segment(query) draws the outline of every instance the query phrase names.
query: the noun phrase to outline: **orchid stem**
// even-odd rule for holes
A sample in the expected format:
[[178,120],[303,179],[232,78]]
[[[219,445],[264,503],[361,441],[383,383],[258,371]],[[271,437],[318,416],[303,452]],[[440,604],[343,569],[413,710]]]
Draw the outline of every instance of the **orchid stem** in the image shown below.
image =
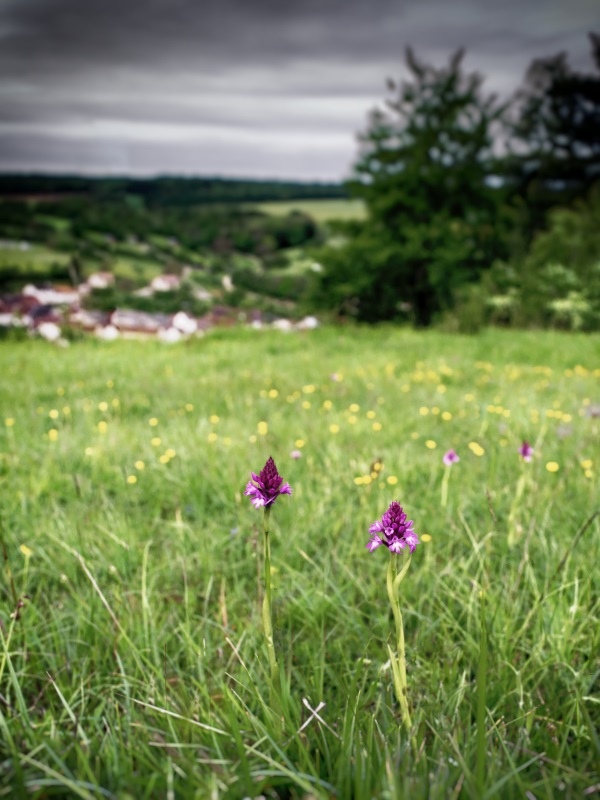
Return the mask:
[[410,556],[399,576],[397,572],[397,554],[391,552],[387,575],[387,586],[388,596],[391,604],[395,622],[397,647],[397,657],[390,651],[396,696],[400,705],[402,720],[407,732],[411,732],[412,724],[408,705],[407,692],[406,659],[405,652],[405,642],[402,615],[400,608],[398,592],[400,583],[407,571],[410,563]]
[[518,524],[517,516],[528,477],[526,465],[523,465],[522,472],[517,482],[516,489],[508,519],[508,535],[507,539],[509,547],[513,547],[518,539],[520,532]]
[[264,631],[267,647],[272,685],[273,690],[276,687],[279,673],[279,669],[275,653],[271,610],[272,606],[271,574],[270,536],[269,531],[270,507],[265,507],[263,521],[264,562],[265,592],[263,599],[262,614]]
[[446,466],[443,476],[441,486],[441,505],[443,509],[447,506],[448,498],[448,488],[450,473],[450,468]]

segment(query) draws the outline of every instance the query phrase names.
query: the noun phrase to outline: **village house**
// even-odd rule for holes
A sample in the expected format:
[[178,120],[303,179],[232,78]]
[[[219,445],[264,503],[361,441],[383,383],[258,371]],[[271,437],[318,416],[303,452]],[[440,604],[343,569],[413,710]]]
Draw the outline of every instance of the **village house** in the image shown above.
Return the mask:
[[123,335],[137,335],[141,334],[152,335],[157,334],[160,329],[171,327],[171,316],[163,314],[155,314],[133,310],[123,309],[117,309],[110,316],[109,324],[113,326]]
[[28,284],[22,289],[22,296],[33,298],[40,305],[63,306],[72,305],[79,302],[79,294],[70,287],[66,286],[53,286],[47,289],[37,287],[32,284]]
[[171,326],[183,334],[190,335],[194,333],[198,330],[198,325],[196,319],[192,317],[183,311],[179,311],[171,318]]
[[155,292],[168,292],[175,291],[180,288],[181,282],[181,277],[177,275],[163,274],[156,277],[151,281],[150,288]]
[[110,313],[102,311],[83,309],[75,309],[70,315],[69,320],[70,324],[80,328],[85,331],[96,331],[99,327],[103,327],[109,324],[110,320]]
[[105,289],[113,286],[115,282],[115,277],[111,272],[101,271],[100,272],[92,273],[88,278],[86,282],[90,289]]
[[[29,283],[20,294],[0,295],[0,327],[24,327],[51,341],[60,341],[60,328],[66,324],[94,334],[105,340],[111,340],[121,337],[155,337],[165,342],[176,342],[193,335],[201,336],[207,330],[216,326],[230,326],[244,322],[257,329],[262,328],[265,323],[259,310],[244,312],[231,307],[218,305],[212,306],[210,312],[197,318],[182,310],[170,314],[145,312],[122,308],[112,312],[82,308],[79,303],[80,295],[70,287],[57,285],[42,289]],[[282,331],[315,329],[320,324],[315,317],[308,316],[296,324],[284,318],[266,320],[271,327]],[[91,276],[86,283],[87,288],[107,288],[115,281],[112,273],[98,272]],[[163,275],[153,280],[154,291],[167,291],[166,286],[175,287],[180,283],[180,277],[172,275]],[[146,291],[153,293],[152,286],[147,286]]]

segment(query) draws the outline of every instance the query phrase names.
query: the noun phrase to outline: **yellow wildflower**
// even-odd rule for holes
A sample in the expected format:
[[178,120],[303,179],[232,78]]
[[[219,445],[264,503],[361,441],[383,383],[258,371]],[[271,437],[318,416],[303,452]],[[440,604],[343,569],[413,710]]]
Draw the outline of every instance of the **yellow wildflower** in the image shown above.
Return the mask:
[[484,455],[485,451],[481,445],[476,442],[470,442],[468,446],[473,453],[475,455],[479,457]]

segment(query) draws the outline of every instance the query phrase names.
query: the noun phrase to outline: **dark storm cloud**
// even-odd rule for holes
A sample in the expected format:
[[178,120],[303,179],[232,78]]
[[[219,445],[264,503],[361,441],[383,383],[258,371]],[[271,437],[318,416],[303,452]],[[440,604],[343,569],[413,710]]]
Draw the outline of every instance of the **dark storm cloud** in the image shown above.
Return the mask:
[[515,88],[530,58],[568,49],[575,64],[583,63],[588,49],[585,34],[594,21],[594,3],[580,0],[565,4],[558,0],[506,0],[493,6],[474,0],[369,0],[309,0],[293,3],[270,0],[7,0],[0,2],[0,169],[75,169],[84,171],[191,172],[337,178],[346,172],[355,152],[354,134],[363,127],[367,111],[382,97],[385,76],[401,73],[403,47],[411,43],[420,55],[441,63],[459,46],[467,46],[466,66],[490,77],[486,85],[505,93]]
[[45,68],[53,75],[76,69],[90,72],[101,66],[130,66],[155,69],[204,64],[218,74],[233,64],[286,66],[295,62],[316,59],[323,63],[341,60],[356,65],[385,57],[400,59],[403,46],[415,40],[427,48],[444,50],[464,44],[508,56],[542,47],[545,52],[568,43],[582,47],[581,41],[568,41],[581,38],[581,23],[593,21],[592,4],[582,0],[562,6],[547,0],[507,0],[495,8],[476,0],[449,3],[444,0],[308,0],[292,3],[268,0],[146,0],[128,3],[122,0],[11,0],[7,6],[8,34],[0,51],[0,67],[13,68],[21,74]]
[[282,57],[287,60],[321,52],[324,45],[332,44],[332,51],[355,46],[366,38],[363,32],[377,33],[390,8],[389,0],[374,0],[371,11],[366,4],[353,6],[340,0],[326,4],[315,2],[290,4],[266,0],[247,2],[231,0],[169,0],[158,2],[151,0],[128,4],[119,0],[86,3],[79,0],[25,0],[12,6],[13,46],[5,50],[3,60],[14,54],[20,64],[23,48],[27,48],[30,60],[60,70],[74,60],[86,69],[98,64],[120,61],[127,63],[166,65],[188,59],[213,64],[219,69],[229,61],[247,60],[262,63],[265,58]]

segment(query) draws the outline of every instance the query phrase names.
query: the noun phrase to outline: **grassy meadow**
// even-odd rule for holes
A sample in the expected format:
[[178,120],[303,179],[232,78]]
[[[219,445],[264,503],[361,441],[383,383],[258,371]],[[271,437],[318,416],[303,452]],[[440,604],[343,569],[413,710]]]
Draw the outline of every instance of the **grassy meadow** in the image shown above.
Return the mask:
[[299,211],[308,214],[319,224],[325,223],[332,220],[346,220],[365,219],[366,211],[363,201],[358,199],[315,199],[313,200],[292,200],[264,202],[251,206],[265,213],[272,215],[282,216],[295,211]]
[[69,259],[68,255],[57,250],[41,245],[34,245],[25,250],[17,248],[5,249],[0,249],[0,270],[9,267],[26,274],[39,276],[39,280],[44,280],[47,276],[49,268],[54,265],[66,265]]
[[[183,344],[82,341],[63,349],[38,341],[0,344],[0,521],[4,557],[1,601],[0,706],[0,797],[159,798],[411,798],[580,798],[599,784],[599,623],[600,503],[600,340],[597,336],[487,331],[473,338],[391,329],[328,328],[301,334],[226,329]],[[396,498],[403,504],[422,539],[401,588],[415,749],[401,727],[386,644],[395,644],[386,586],[387,551],[367,552],[368,527]],[[243,494],[250,471],[259,472],[270,453],[294,495],[278,498],[271,516],[275,641],[282,683],[270,694],[267,654],[261,627],[261,515]],[[450,468],[447,505],[442,506],[443,453],[452,447],[462,460]],[[525,438],[536,450],[528,464],[516,452]]]

